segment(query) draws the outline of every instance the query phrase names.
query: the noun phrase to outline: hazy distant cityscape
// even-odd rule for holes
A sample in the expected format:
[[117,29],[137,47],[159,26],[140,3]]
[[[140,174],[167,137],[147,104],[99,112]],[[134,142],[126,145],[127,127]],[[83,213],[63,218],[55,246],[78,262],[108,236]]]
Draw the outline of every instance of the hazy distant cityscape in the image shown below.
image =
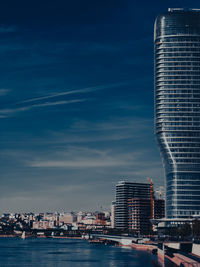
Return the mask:
[[110,211],[106,211],[86,212],[82,211],[78,212],[51,212],[34,214],[36,213],[6,213],[1,216],[0,223],[0,236],[2,235],[21,236],[24,231],[26,231],[26,235],[30,236],[34,235],[47,236],[54,236],[54,234],[58,236],[69,235],[80,236],[86,232],[109,233],[113,232],[126,233],[130,233],[138,235],[143,234],[147,235],[151,234],[152,227],[149,219],[157,219],[165,217],[165,202],[160,193],[159,199],[156,199],[153,189],[153,184],[147,183],[121,182],[116,184],[116,199],[112,202]]

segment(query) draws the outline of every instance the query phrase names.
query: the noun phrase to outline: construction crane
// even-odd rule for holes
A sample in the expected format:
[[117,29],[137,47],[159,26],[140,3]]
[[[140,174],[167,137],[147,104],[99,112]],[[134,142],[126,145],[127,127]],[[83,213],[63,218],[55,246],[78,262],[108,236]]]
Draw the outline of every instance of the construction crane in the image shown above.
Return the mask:
[[162,187],[160,185],[159,194],[159,199],[162,199]]
[[154,215],[154,196],[153,183],[151,179],[149,178],[147,178],[150,183],[150,197],[151,211],[151,219],[153,219]]

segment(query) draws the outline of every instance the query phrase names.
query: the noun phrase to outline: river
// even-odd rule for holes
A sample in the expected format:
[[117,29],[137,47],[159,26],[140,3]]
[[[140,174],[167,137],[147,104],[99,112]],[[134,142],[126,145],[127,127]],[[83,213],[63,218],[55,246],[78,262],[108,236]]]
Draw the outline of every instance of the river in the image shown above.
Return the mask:
[[100,244],[91,244],[87,241],[83,240],[65,239],[37,238],[29,238],[25,239],[17,238],[0,238],[0,267],[9,266],[20,266],[49,267],[115,267],[147,267],[158,266],[156,263],[156,256],[154,256],[149,253],[128,248],[117,247]]

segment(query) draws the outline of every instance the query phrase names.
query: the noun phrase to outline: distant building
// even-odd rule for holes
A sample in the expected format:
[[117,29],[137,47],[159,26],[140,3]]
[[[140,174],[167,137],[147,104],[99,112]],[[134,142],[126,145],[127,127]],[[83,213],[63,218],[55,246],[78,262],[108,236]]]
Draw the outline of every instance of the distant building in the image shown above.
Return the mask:
[[60,215],[59,219],[59,223],[70,224],[71,224],[77,221],[77,217],[73,214],[75,213],[65,213],[61,215]]
[[40,220],[40,221],[33,222],[32,229],[49,229],[54,228],[54,223],[49,221],[44,220]]
[[111,228],[115,228],[115,208],[116,202],[114,201],[112,201],[111,208],[111,218],[110,216],[111,224]]
[[128,200],[128,229],[133,232],[139,234],[149,234],[151,229],[151,221],[150,223],[151,215],[151,205],[150,198],[133,198]]
[[129,212],[130,212],[134,213],[133,209],[135,204],[134,203],[130,204],[133,199],[145,199],[150,202],[150,196],[151,198],[150,189],[150,184],[144,183],[139,183],[120,181],[116,186],[116,194],[115,215],[115,228],[123,230],[128,230],[133,224],[131,221],[131,217],[132,215],[129,216]]
[[77,223],[81,223],[83,218],[86,216],[86,213],[85,213],[81,211],[77,213]]
[[154,219],[160,219],[165,217],[165,200],[163,199],[154,199]]
[[99,225],[105,226],[105,213],[103,212],[97,212],[94,214],[96,218],[96,224]]
[[85,225],[96,225],[96,216],[92,215],[88,215],[84,217],[82,221]]

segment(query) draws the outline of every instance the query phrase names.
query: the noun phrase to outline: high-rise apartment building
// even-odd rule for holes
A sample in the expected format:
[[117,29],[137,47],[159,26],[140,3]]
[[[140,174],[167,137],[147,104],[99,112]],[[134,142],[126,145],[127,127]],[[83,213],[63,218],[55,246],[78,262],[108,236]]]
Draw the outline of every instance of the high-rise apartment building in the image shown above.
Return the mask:
[[170,219],[178,218],[187,218],[193,216],[200,216],[200,11],[193,9],[188,10],[180,9],[169,9],[169,11],[157,17],[155,24],[154,36],[155,48],[155,130],[163,161],[166,179],[166,217]]
[[[116,186],[116,191],[115,212],[115,228],[123,230],[127,230],[129,229],[130,221],[130,212],[131,210],[133,216],[133,204],[135,204],[134,200],[132,200],[136,198],[139,199],[147,200],[149,203],[149,207],[150,205],[150,184],[144,183],[137,183],[121,181]],[[129,202],[130,206],[127,206]],[[133,201],[131,205],[131,202],[128,201]]]
[[139,234],[150,234],[150,233],[152,226],[150,221],[151,217],[151,203],[150,198],[132,198],[128,200],[128,229],[133,232]]

